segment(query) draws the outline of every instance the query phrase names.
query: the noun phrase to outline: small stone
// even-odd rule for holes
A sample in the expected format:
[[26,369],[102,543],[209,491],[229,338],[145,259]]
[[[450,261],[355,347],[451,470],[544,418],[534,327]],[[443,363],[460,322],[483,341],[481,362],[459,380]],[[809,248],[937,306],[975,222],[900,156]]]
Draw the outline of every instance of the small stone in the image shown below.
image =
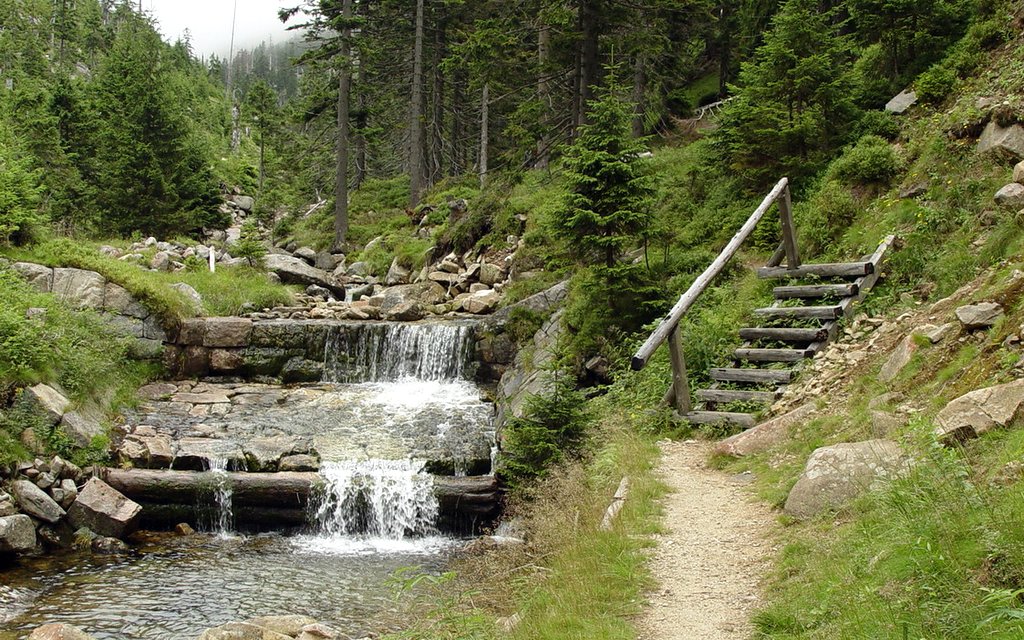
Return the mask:
[[12,482],[11,489],[15,499],[23,512],[46,522],[54,523],[60,520],[65,514],[64,509],[41,489],[31,482],[23,479]]
[[993,302],[982,302],[975,304],[962,306],[956,309],[955,314],[958,319],[966,330],[972,330],[986,328],[993,326],[1003,315],[1003,309],[1000,304]]
[[180,523],[176,525],[174,530],[176,535],[181,536],[189,536],[195,534],[195,530],[187,523]]
[[1015,182],[1006,185],[997,191],[994,197],[995,202],[1002,206],[1010,209],[1017,210],[1024,206],[1024,184]]
[[80,629],[71,625],[59,623],[47,624],[37,628],[28,636],[28,640],[93,640],[93,638]]
[[98,537],[92,541],[90,547],[93,553],[101,555],[123,555],[129,553],[131,550],[127,544],[117,538],[106,536],[108,537]]

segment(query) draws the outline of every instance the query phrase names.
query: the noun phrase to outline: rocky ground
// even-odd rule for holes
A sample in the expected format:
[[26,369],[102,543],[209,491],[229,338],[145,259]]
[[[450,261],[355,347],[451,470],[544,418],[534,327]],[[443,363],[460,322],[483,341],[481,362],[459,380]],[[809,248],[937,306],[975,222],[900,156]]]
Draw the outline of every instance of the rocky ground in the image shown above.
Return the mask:
[[[348,637],[332,627],[307,617],[298,615],[257,617],[243,622],[232,622],[207,630],[197,640],[348,640]],[[36,629],[28,636],[28,640],[93,640],[90,635],[78,628],[67,624],[48,624]]]

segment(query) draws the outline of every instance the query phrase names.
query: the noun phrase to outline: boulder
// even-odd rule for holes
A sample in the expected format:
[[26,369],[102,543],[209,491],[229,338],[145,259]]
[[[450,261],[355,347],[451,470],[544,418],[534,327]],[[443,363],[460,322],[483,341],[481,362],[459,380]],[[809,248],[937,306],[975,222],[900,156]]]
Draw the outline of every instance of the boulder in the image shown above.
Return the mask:
[[98,536],[91,540],[90,548],[93,553],[99,555],[122,555],[130,552],[130,547],[124,542],[117,538],[106,536]]
[[337,293],[339,288],[330,273],[312,266],[301,259],[292,256],[276,254],[268,254],[264,259],[264,263],[267,269],[277,274],[284,283],[307,285],[313,284],[325,287]]
[[892,98],[884,107],[886,111],[897,114],[901,114],[905,112],[913,105],[917,102],[918,98],[916,92],[906,89]]
[[53,272],[53,280],[52,293],[61,301],[77,309],[91,308],[96,309],[102,308],[104,304],[106,281],[101,275],[95,272],[77,269],[55,268]]
[[293,640],[290,636],[253,624],[236,622],[232,622],[205,631],[197,640]]
[[323,287],[316,285],[308,285],[305,290],[305,294],[311,297],[323,299],[325,300],[333,296],[332,295],[331,291]]
[[393,308],[403,303],[413,301],[426,305],[435,305],[444,302],[446,296],[445,291],[442,287],[433,282],[420,282],[420,283],[390,287],[383,292],[383,296],[380,306],[381,311],[387,315]]
[[798,518],[809,518],[827,510],[842,508],[865,491],[876,490],[887,482],[904,476],[910,468],[909,460],[895,442],[884,440],[870,440],[856,443],[845,443],[819,448],[812,453],[802,474],[790,492],[783,509],[788,515]]
[[1024,184],[1014,182],[1004,186],[996,192],[994,199],[997,204],[1015,211],[1024,208]]
[[158,251],[153,257],[150,262],[150,265],[153,270],[164,272],[170,271],[171,267],[171,256],[165,251]]
[[451,273],[444,271],[431,271],[427,276],[429,280],[446,287],[450,287],[458,283],[460,278],[458,273]]
[[0,517],[0,552],[14,553],[30,551],[36,546],[36,533],[34,524],[28,515],[18,514]]
[[48,495],[41,489],[31,482],[26,480],[16,480],[11,485],[12,493],[22,512],[49,523],[54,523],[58,521],[65,515],[65,511]]
[[492,263],[484,263],[480,266],[479,281],[483,284],[490,286],[497,284],[504,281],[506,274],[505,270],[501,267]]
[[101,423],[93,417],[77,411],[71,411],[64,414],[60,423],[60,427],[71,440],[78,446],[84,448],[89,446],[95,437],[104,435],[105,431]]
[[293,255],[304,260],[311,265],[316,265],[318,255],[316,251],[308,247],[300,247],[293,252]]
[[248,213],[252,212],[255,204],[254,197],[243,195],[233,195],[228,199],[240,209]]
[[418,301],[412,300],[406,300],[389,307],[385,311],[383,305],[382,308],[389,319],[397,321],[416,321],[422,319],[425,314],[423,307]]
[[568,292],[568,279],[555,285],[544,291],[496,311],[488,320],[489,325],[501,325],[506,322],[515,309],[522,309],[543,315],[549,314],[565,300]]
[[293,357],[286,362],[281,371],[282,382],[288,384],[306,382],[317,382],[322,379],[324,366],[322,361],[317,361],[299,357]]
[[285,635],[294,637],[298,635],[305,626],[316,624],[316,620],[306,616],[300,615],[280,615],[278,616],[261,616],[247,620],[246,623],[267,629]]
[[253,325],[252,319],[236,317],[212,317],[206,319],[206,329],[202,344],[207,347],[243,347],[248,345]]
[[714,449],[717,454],[735,457],[742,457],[763,451],[782,443],[789,438],[792,428],[812,419],[817,410],[813,404],[805,404],[789,412],[764,421],[752,428],[734,435],[719,442]]
[[135,529],[142,510],[141,506],[123,495],[98,478],[93,477],[87,482],[68,511],[68,518],[73,527],[78,528],[85,527],[103,537],[121,538]]
[[485,314],[494,311],[497,307],[501,300],[501,296],[495,291],[490,289],[470,294],[463,302],[463,307],[467,312],[475,314]]
[[358,277],[365,277],[371,274],[371,266],[366,261],[358,261],[346,267],[345,274],[349,276]]
[[1016,164],[1014,168],[1013,175],[1013,181],[1019,184],[1024,184],[1024,160]]
[[144,319],[150,316],[148,309],[141,304],[132,296],[128,290],[112,282],[107,282],[105,287],[103,308],[108,311],[116,314],[138,319]]
[[12,268],[22,276],[30,284],[40,291],[46,293],[51,292],[53,286],[54,274],[54,269],[39,264],[24,262],[16,262],[12,264]]
[[955,310],[955,314],[958,319],[966,330],[972,330],[986,328],[993,326],[1003,315],[1003,309],[1000,304],[993,302],[982,302],[976,304],[961,306]]
[[58,501],[62,508],[68,509],[77,497],[78,491],[75,481],[67,478],[60,481],[60,489],[63,494],[63,499]]
[[332,272],[345,262],[346,258],[345,254],[339,253],[332,253],[325,251],[317,253],[314,265],[317,268],[328,272]]
[[210,352],[210,369],[217,372],[229,372],[236,371],[244,366],[244,358],[241,352],[236,350],[218,349],[212,349]]
[[137,395],[140,399],[153,401],[166,399],[178,391],[177,385],[164,382],[147,384],[138,390]]
[[344,638],[339,631],[327,625],[319,623],[315,623],[304,626],[296,637],[296,640],[334,640]]
[[32,405],[39,412],[45,415],[51,426],[59,423],[70,405],[70,401],[60,393],[46,384],[38,384],[24,390],[22,394],[23,400]]
[[385,285],[390,286],[399,285],[408,283],[412,275],[410,270],[405,268],[401,265],[397,257],[394,258],[388,271],[385,277]]
[[940,441],[949,444],[977,437],[995,428],[1007,427],[1020,418],[1024,397],[1024,380],[1017,380],[1012,382],[972,391],[951,401],[937,414],[935,434]]
[[278,466],[278,470],[284,472],[314,472],[319,470],[320,466],[320,462],[315,456],[308,454],[296,454],[282,457]]
[[1024,129],[1021,125],[1015,124],[1009,127],[1003,127],[995,122],[990,122],[983,131],[978,142],[977,149],[978,153],[994,155],[1002,159],[1017,162],[1024,159]]
[[28,636],[28,640],[93,640],[93,638],[80,629],[71,625],[59,623],[47,624],[37,628]]
[[879,373],[878,377],[881,382],[888,383],[895,379],[910,361],[919,348],[919,344],[915,340],[914,332],[904,338],[893,350],[888,358],[883,365]]
[[191,286],[183,282],[180,282],[169,285],[174,289],[178,291],[189,300],[193,307],[193,311],[201,311],[203,308],[203,300],[201,295]]

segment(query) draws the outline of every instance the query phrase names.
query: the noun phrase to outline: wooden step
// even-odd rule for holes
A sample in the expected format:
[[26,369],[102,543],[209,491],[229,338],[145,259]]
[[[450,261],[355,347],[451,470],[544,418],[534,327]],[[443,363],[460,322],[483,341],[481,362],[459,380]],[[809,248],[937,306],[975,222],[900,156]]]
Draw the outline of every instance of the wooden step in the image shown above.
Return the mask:
[[704,402],[723,403],[735,402],[739,401],[746,402],[773,403],[776,398],[777,394],[773,392],[746,390],[710,389],[699,389],[697,393],[698,398]]
[[763,279],[780,278],[790,277],[795,278],[805,277],[811,275],[821,277],[859,277],[873,273],[874,266],[871,262],[861,261],[859,262],[839,263],[806,264],[793,269],[785,267],[763,267],[758,270],[758,276]]
[[839,297],[845,297],[856,296],[860,289],[856,283],[850,283],[848,284],[806,285],[792,286],[780,286],[773,289],[773,296],[778,299],[809,298],[821,298],[830,296]]
[[777,328],[741,328],[739,334],[742,339],[747,341],[762,340],[772,340],[786,342],[815,342],[827,339],[827,330],[823,328],[802,328],[781,327]]
[[755,419],[753,415],[743,413],[727,412],[705,411],[692,411],[680,416],[684,419],[694,424],[720,424],[724,423],[737,425],[746,428],[752,428],[755,424]]
[[795,376],[798,371],[791,369],[770,369],[748,368],[711,368],[710,377],[714,380],[721,382],[775,383],[782,384],[789,383]]
[[798,362],[813,356],[814,352],[809,349],[769,349],[741,348],[734,351],[734,357],[737,359],[755,362]]
[[834,320],[843,316],[843,305],[831,305],[829,306],[809,306],[787,307],[771,307],[756,309],[754,313],[761,316],[765,316],[775,318],[786,318],[809,319]]

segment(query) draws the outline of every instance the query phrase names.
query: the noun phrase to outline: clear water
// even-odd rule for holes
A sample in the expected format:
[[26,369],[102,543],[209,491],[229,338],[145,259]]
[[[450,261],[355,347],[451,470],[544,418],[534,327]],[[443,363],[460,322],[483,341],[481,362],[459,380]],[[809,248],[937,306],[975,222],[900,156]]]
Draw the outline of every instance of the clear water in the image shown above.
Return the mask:
[[303,614],[328,623],[354,637],[379,631],[395,623],[393,596],[388,583],[395,570],[414,566],[430,572],[439,571],[461,542],[449,538],[381,539],[370,537],[293,536],[269,535],[225,537],[205,533],[183,538],[161,533],[138,546],[132,556],[121,558],[81,555],[28,559],[2,574],[4,585],[0,586],[0,640],[24,638],[38,625],[60,621],[78,626],[97,639],[193,640],[207,628],[260,615]]
[[[409,325],[370,323],[355,330],[339,330],[330,336],[325,359],[327,384],[284,390],[267,388],[265,402],[246,403],[224,417],[205,417],[200,424],[239,442],[261,435],[289,434],[311,438],[322,458],[326,492],[311,508],[309,532],[301,535],[241,535],[234,533],[231,486],[226,477],[227,460],[209,460],[208,471],[218,477],[213,521],[199,524],[208,532],[180,538],[169,534],[144,534],[127,557],[60,554],[28,559],[0,572],[0,640],[23,638],[42,623],[65,622],[78,626],[97,639],[191,640],[210,627],[263,615],[303,614],[332,625],[353,638],[375,633],[397,624],[390,579],[397,570],[412,567],[438,573],[462,542],[436,533],[437,505],[421,460],[456,460],[455,472],[464,471],[463,462],[493,456],[492,406],[481,401],[479,389],[467,380],[472,348],[472,327],[463,324]],[[147,423],[183,435],[198,426],[180,417],[152,415]]]

